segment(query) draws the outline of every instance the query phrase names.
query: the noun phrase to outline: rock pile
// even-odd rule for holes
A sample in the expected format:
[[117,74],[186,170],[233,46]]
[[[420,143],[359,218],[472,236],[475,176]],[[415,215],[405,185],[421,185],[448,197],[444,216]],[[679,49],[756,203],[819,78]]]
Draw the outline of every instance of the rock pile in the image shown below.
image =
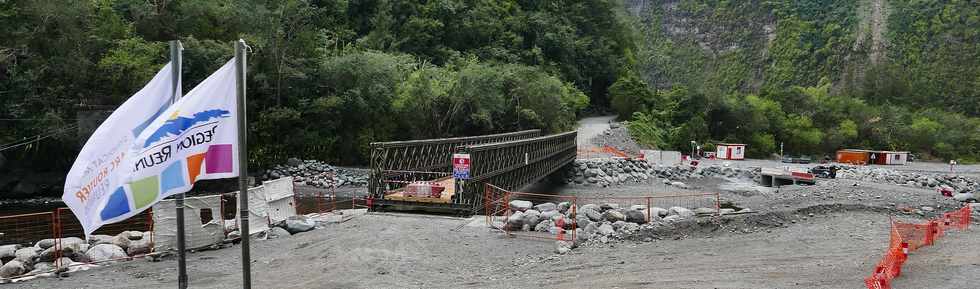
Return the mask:
[[[699,215],[711,215],[716,214],[716,210],[711,208],[697,208],[692,210],[684,207],[673,207],[667,208],[651,207],[648,212],[646,205],[635,205],[628,207],[622,207],[618,204],[613,203],[599,204],[587,204],[577,208],[568,202],[554,203],[546,202],[535,205],[528,201],[520,200],[515,200],[508,203],[513,213],[504,221],[505,228],[514,231],[528,231],[545,232],[556,235],[563,231],[570,234],[570,230],[575,229],[576,241],[572,244],[559,242],[556,250],[561,254],[579,244],[592,244],[599,243],[603,244],[616,240],[622,240],[636,232],[645,226],[661,226],[666,223],[672,223],[692,219]],[[722,213],[734,213],[734,210],[723,210]]]
[[[934,188],[938,189],[945,188],[955,193],[968,194],[980,191],[980,183],[976,180],[963,176],[934,174],[927,174],[918,172],[904,171],[899,171],[885,168],[861,166],[842,166],[837,175],[838,178],[851,179],[883,183],[887,183],[926,188]],[[967,195],[960,195],[964,200],[968,200]]]
[[266,171],[263,177],[267,180],[272,180],[291,175],[294,179],[294,183],[322,188],[349,186],[365,186],[368,181],[368,172],[364,170],[359,170],[340,168],[332,166],[326,163],[315,160],[302,160],[294,158],[290,158],[285,165],[278,165]]
[[[10,278],[29,273],[35,274],[46,273],[59,265],[62,267],[76,265],[89,262],[103,262],[117,260],[123,260],[132,256],[151,252],[150,232],[126,231],[115,236],[103,235],[93,235],[88,241],[75,237],[57,239],[46,239],[36,242],[34,246],[28,247],[23,247],[19,245],[10,245],[0,246],[0,260],[3,264],[0,268],[0,278]],[[56,245],[60,240],[61,256],[59,259]]]
[[643,182],[655,178],[665,179],[665,183],[684,188],[687,186],[680,182],[669,180],[678,180],[707,177],[751,179],[758,179],[762,168],[741,168],[720,166],[716,165],[695,167],[686,165],[670,166],[653,165],[643,160],[614,158],[615,159],[588,159],[576,160],[567,180],[568,183],[599,186],[605,187],[618,184]]

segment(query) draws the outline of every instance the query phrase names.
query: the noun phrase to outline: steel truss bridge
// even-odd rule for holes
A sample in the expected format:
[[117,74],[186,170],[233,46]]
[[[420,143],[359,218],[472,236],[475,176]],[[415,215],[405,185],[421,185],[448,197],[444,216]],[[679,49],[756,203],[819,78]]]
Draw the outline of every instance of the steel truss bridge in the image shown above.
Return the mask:
[[[413,210],[443,212],[465,215],[473,214],[482,209],[483,191],[487,183],[509,190],[517,190],[524,186],[537,182],[573,162],[576,156],[576,131],[541,136],[541,130],[527,130],[517,132],[467,137],[371,143],[371,173],[368,186],[372,210]],[[419,181],[439,183],[450,187],[451,196],[439,199],[394,198],[395,193],[409,183]],[[452,157],[454,153],[470,154],[470,180],[452,180]]]

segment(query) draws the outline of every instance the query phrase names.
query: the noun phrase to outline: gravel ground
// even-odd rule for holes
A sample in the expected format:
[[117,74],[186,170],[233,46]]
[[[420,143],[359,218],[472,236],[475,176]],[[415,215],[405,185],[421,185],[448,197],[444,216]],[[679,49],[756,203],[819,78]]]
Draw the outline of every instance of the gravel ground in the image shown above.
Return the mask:
[[[887,248],[889,216],[915,220],[931,216],[901,213],[900,208],[934,207],[938,213],[958,206],[933,190],[852,180],[819,180],[816,186],[787,186],[779,189],[761,188],[745,180],[705,178],[683,181],[693,187],[687,191],[664,185],[658,178],[645,183],[606,188],[571,185],[551,187],[540,185],[530,189],[583,196],[619,196],[684,192],[719,191],[723,199],[758,213],[725,217],[716,223],[705,220],[676,230],[675,236],[644,242],[633,239],[602,245],[580,247],[564,255],[556,255],[554,241],[506,237],[487,228],[482,217],[468,219],[404,214],[362,214],[350,220],[286,238],[252,242],[254,288],[738,288],[863,288],[863,281]],[[932,246],[913,252],[900,277],[894,281],[896,288],[973,288],[980,276],[980,232],[975,228],[947,235]],[[66,278],[45,278],[5,285],[9,288],[155,288],[175,286],[176,260],[169,256],[160,262],[132,261],[75,273]],[[191,288],[240,288],[239,246],[190,254],[188,259]],[[729,165],[781,167],[779,162],[753,160]],[[934,171],[942,166],[917,164],[899,169]],[[961,166],[966,170],[976,170],[976,166]]]

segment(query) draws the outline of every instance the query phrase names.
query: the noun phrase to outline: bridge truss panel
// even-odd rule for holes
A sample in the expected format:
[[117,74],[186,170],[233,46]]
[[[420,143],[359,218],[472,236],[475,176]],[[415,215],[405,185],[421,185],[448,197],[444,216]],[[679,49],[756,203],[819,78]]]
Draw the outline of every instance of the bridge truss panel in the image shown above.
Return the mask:
[[576,131],[557,134],[527,139],[479,145],[463,146],[458,151],[462,153],[469,153],[471,166],[470,173],[471,179],[465,182],[456,202],[460,204],[473,206],[473,210],[479,210],[485,184],[490,183],[506,190],[516,190],[526,185],[534,183],[553,173],[563,167],[573,162],[576,156]]
[[452,154],[461,146],[512,141],[537,137],[542,133],[539,129],[488,135],[464,137],[371,143],[371,173],[369,181],[369,193],[376,198],[383,197],[385,190],[385,180],[401,180],[412,172],[428,173],[433,172],[449,172],[452,164]]

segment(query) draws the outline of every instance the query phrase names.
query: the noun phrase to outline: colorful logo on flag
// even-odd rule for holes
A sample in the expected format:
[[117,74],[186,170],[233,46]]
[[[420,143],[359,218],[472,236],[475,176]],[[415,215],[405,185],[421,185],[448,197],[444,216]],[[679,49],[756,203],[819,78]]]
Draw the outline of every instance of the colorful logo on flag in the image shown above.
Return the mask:
[[[130,183],[133,200],[133,205],[137,210],[153,204],[162,193],[174,189],[184,187],[195,182],[202,171],[202,165],[206,174],[221,173],[233,173],[233,153],[231,144],[216,144],[208,146],[206,153],[193,154],[184,159],[171,163],[160,175],[156,175],[137,180]],[[118,217],[130,212],[130,201],[123,187],[119,187],[110,197],[108,202],[99,215],[103,221]]]

